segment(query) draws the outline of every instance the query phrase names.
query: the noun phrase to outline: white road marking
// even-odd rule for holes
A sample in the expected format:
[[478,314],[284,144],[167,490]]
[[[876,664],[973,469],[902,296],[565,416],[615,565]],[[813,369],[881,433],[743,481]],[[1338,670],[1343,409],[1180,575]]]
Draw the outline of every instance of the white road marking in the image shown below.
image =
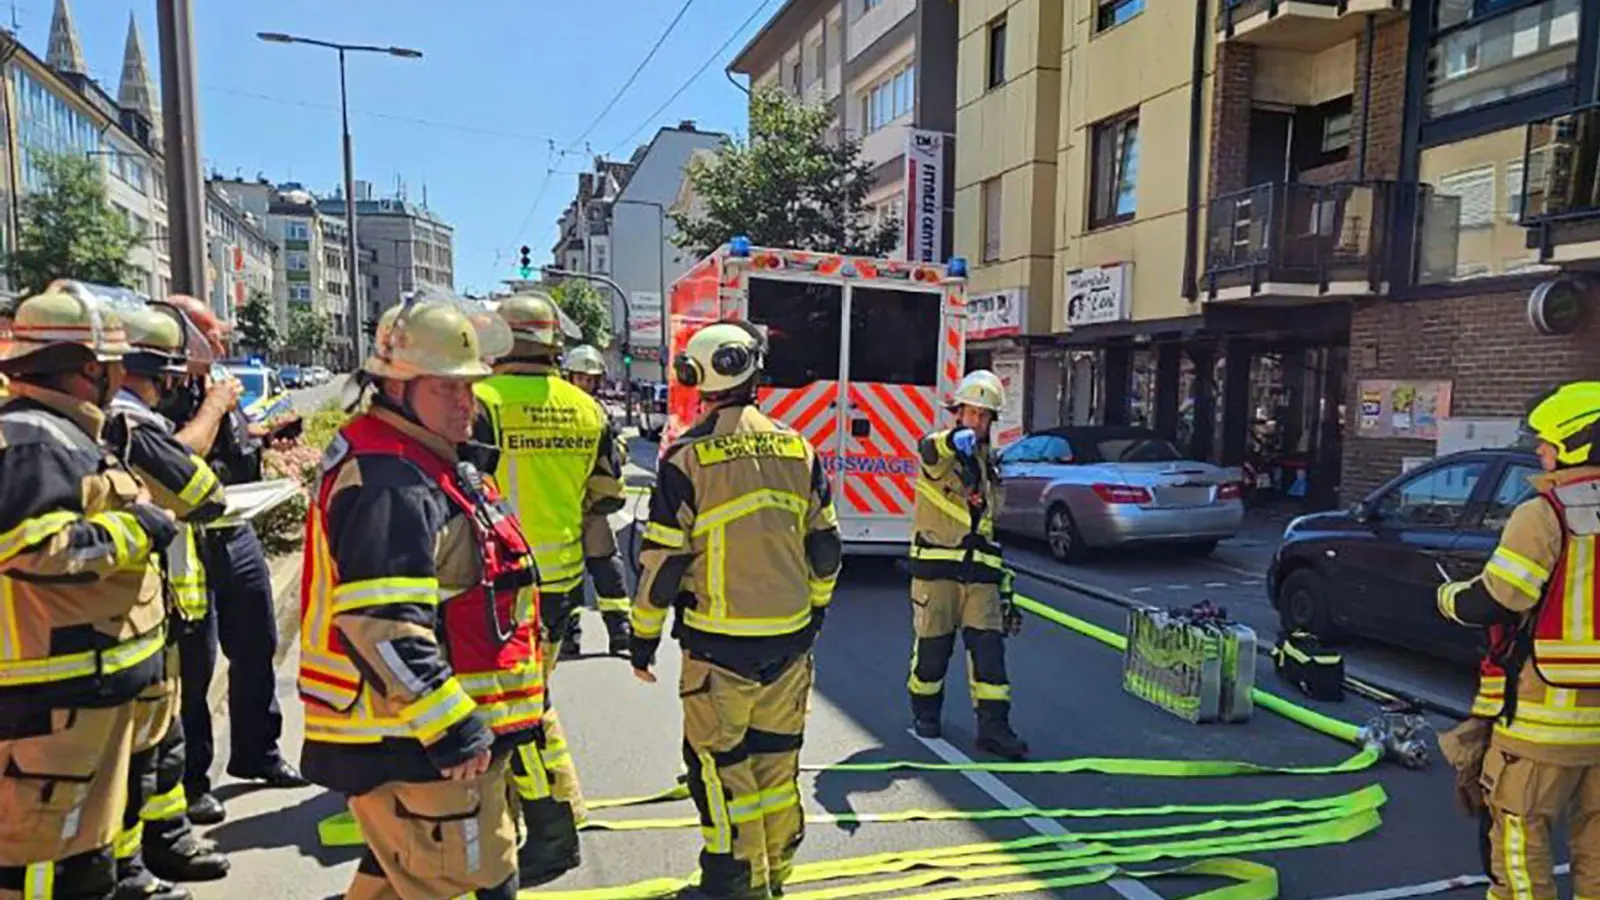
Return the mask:
[[[1455,877],[1417,884],[1323,898],[1319,900],[1402,900],[1413,897],[1424,896],[1473,887],[1487,885],[1490,879],[1480,874],[1472,875],[1464,874]],[[1570,873],[1570,864],[1562,864],[1555,867],[1555,874],[1564,875]]]
[[1135,587],[1129,589],[1129,593],[1133,594],[1144,593],[1153,590],[1151,587],[1145,586]]
[[1179,583],[1175,584],[1168,584],[1163,586],[1169,590],[1183,590],[1191,588],[1191,585],[1184,583]]
[[1229,586],[1229,582],[1208,582],[1203,585],[1207,588],[1225,588]]
[[1202,560],[1202,564],[1208,566],[1225,570],[1231,573],[1257,579],[1262,579],[1265,574],[1259,571],[1251,570],[1214,559]]
[[[1036,806],[1003,782],[991,772],[963,770],[959,773],[995,801],[1012,810]],[[1105,884],[1126,900],[1165,900],[1161,895],[1139,880],[1123,877],[1114,877]],[[913,729],[908,732],[947,764],[971,765],[974,760],[942,738],[927,739],[916,735]],[[1031,817],[1021,821],[1038,834],[1057,837],[1070,836],[1070,832],[1054,819]],[[1062,843],[1062,847],[1068,849],[1083,846],[1078,843]]]

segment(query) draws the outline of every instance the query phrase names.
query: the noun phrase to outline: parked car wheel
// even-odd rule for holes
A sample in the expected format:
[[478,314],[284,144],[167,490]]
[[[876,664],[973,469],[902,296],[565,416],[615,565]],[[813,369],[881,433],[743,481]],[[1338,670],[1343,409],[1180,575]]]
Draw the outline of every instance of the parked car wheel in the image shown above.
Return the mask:
[[1333,641],[1344,636],[1334,622],[1332,610],[1323,580],[1313,569],[1303,568],[1290,573],[1283,581],[1279,589],[1277,605],[1282,629],[1286,632],[1306,630],[1324,641]]
[[1047,542],[1052,556],[1059,561],[1070,563],[1082,562],[1088,558],[1090,550],[1084,543],[1066,506],[1058,503],[1050,507],[1047,513],[1046,528]]

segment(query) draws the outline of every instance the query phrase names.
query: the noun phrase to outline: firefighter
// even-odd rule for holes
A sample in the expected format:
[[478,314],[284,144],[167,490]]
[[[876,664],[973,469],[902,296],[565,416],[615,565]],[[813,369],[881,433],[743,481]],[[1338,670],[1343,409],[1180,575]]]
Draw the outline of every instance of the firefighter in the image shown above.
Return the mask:
[[175,392],[187,369],[187,324],[176,308],[158,304],[126,312],[131,350],[124,356],[125,384],[111,402],[105,433],[106,445],[142,479],[157,504],[173,513],[180,523],[178,536],[159,552],[169,607],[165,678],[139,697],[139,715],[161,726],[136,732],[128,788],[129,794],[115,847],[118,881],[116,897],[178,900],[190,894],[166,882],[217,880],[230,870],[227,859],[193,833],[187,818],[184,787],[185,749],[181,718],[177,637],[204,620],[208,605],[205,577],[191,523],[203,523],[219,517],[226,507],[221,482],[208,465],[174,437],[174,424],[154,410],[167,393]]
[[136,476],[100,444],[106,409],[120,386],[126,339],[121,320],[87,292],[58,282],[20,303],[0,360],[12,397],[0,409],[0,590],[10,614],[0,620],[0,757],[7,761],[0,771],[0,898],[39,897],[104,898],[115,886],[114,841],[124,807],[139,695],[163,679],[166,611],[153,549],[167,546],[178,533],[172,515],[154,504]]
[[[1487,861],[1493,900],[1540,900],[1557,897],[1552,844],[1555,820],[1568,811],[1568,845],[1575,897],[1600,897],[1600,860],[1593,852],[1600,843],[1600,666],[1600,645],[1594,627],[1600,583],[1593,563],[1600,523],[1600,381],[1565,384],[1533,404],[1525,422],[1545,471],[1531,480],[1537,494],[1514,509],[1483,572],[1468,580],[1447,582],[1438,589],[1438,611],[1451,622],[1490,629],[1490,656],[1473,714],[1493,719],[1493,730],[1481,762],[1479,785],[1489,824]],[[1498,693],[1498,711],[1482,709]]]
[[456,300],[410,297],[381,317],[364,371],[373,391],[369,407],[342,428],[327,450],[307,527],[299,689],[305,708],[304,772],[313,782],[345,795],[368,848],[345,898],[419,900],[466,895],[485,900],[509,900],[517,893],[517,827],[507,761],[520,745],[537,740],[544,701],[531,553],[520,529],[477,464],[482,449],[469,443],[475,408],[470,384],[491,373],[480,359],[480,337]]
[[698,330],[673,364],[677,381],[698,391],[708,411],[664,453],[644,535],[641,578],[633,600],[631,658],[636,677],[648,684],[668,608],[678,609],[673,633],[683,649],[679,693],[683,706],[683,751],[690,793],[700,813],[703,837],[698,897],[765,898],[780,893],[805,830],[796,777],[813,674],[812,647],[831,599],[841,560],[841,542],[827,478],[814,449],[804,437],[763,414],[755,402],[764,346],[759,334],[743,323],[721,322]]
[[[608,634],[609,652],[615,656],[627,656],[631,632],[628,622],[629,604],[621,560],[608,516],[594,514],[583,517],[582,540],[585,567],[595,590],[595,605],[600,612]],[[591,345],[579,345],[566,354],[566,378],[596,400],[606,372],[605,363],[599,351]],[[563,658],[580,656],[581,643],[580,610],[575,610],[560,652]],[[616,442],[618,460],[626,459],[626,443],[618,434]],[[614,470],[620,474],[620,463]]]
[[[562,320],[553,300],[541,293],[524,293],[504,299],[496,309],[515,338],[511,353],[496,363],[494,375],[476,387],[483,412],[474,431],[479,440],[501,450],[496,473],[533,546],[538,570],[544,661],[547,677],[554,670],[560,647],[582,601],[584,558],[582,535],[584,517],[607,516],[623,506],[619,461],[606,415],[598,402],[560,376],[557,369],[563,338]],[[586,816],[580,783],[554,708],[547,705],[542,755],[535,760],[535,748],[525,748],[513,768],[530,820],[545,803],[547,791],[580,825]],[[563,866],[570,869],[579,863],[579,848],[574,830]],[[549,873],[533,871],[534,860],[523,859],[524,880],[545,880]]]
[[1000,497],[998,473],[990,452],[989,434],[1003,405],[1003,384],[993,372],[978,369],[963,378],[949,402],[956,426],[927,435],[919,442],[920,469],[916,487],[910,567],[914,641],[908,686],[916,735],[929,739],[940,737],[944,681],[959,629],[968,654],[968,677],[978,725],[977,747],[1005,759],[1022,759],[1029,749],[1009,725],[1010,689],[1005,667],[1003,637],[1020,629],[1020,614],[1011,605],[1012,577],[994,537],[994,522]]

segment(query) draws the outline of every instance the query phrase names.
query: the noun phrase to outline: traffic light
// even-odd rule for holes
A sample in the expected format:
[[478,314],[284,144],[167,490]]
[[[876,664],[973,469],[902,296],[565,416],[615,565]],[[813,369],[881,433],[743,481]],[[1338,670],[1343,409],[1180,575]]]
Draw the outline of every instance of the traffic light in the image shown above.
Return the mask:
[[625,366],[631,366],[633,361],[633,356],[631,350],[627,349],[623,349],[621,356],[622,364]]
[[524,245],[519,248],[520,258],[518,271],[521,278],[525,280],[530,279],[533,273],[533,268],[531,264],[531,252],[528,246]]

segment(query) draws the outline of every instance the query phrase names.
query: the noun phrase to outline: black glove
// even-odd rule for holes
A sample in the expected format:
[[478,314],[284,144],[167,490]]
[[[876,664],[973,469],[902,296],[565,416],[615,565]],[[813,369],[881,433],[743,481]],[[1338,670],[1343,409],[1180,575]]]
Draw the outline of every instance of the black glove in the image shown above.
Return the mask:
[[1021,612],[1009,598],[1002,599],[1002,631],[1005,636],[1010,637],[1018,635],[1021,631],[1023,619]]
[[630,639],[630,656],[631,664],[634,669],[649,670],[655,663],[656,652],[660,642],[660,638],[644,638],[635,634]]
[[141,528],[149,538],[153,549],[157,550],[166,548],[178,534],[178,527],[175,519],[170,513],[150,503],[138,502],[131,505],[126,511],[133,515]]

